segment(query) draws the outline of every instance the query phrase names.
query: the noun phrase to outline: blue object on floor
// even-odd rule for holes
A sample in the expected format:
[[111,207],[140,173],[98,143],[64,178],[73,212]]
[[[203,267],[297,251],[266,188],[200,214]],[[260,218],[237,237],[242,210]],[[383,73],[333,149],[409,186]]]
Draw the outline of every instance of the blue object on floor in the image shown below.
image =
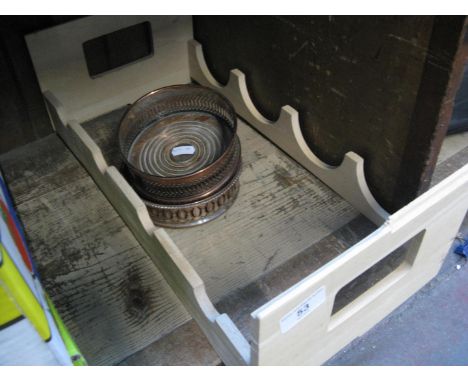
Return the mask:
[[462,238],[463,243],[457,246],[454,251],[457,254],[466,258],[468,257],[468,240],[463,240]]

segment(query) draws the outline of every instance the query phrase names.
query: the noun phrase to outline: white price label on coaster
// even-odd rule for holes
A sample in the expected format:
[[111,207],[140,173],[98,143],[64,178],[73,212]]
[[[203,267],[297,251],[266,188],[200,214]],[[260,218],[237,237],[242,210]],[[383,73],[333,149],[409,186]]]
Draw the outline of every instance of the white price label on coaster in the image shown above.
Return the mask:
[[314,294],[309,297],[303,302],[287,314],[280,320],[281,333],[286,333],[325,301],[326,296],[325,293],[325,287],[323,286],[317,290]]
[[195,153],[195,147],[190,145],[187,145],[183,146],[178,146],[173,148],[171,152],[173,156],[186,155],[191,155]]

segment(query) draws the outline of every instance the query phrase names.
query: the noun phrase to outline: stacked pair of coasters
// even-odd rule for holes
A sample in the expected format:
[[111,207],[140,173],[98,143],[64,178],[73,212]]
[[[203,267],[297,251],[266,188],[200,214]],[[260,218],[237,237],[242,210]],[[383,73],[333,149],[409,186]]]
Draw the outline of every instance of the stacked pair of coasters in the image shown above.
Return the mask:
[[153,91],[145,95],[131,105],[121,120],[119,132],[119,145],[125,166],[128,180],[144,201],[155,224],[167,227],[185,227],[205,223],[223,214],[233,203],[239,191],[239,177],[241,169],[241,154],[240,141],[236,134],[237,128],[237,120],[235,110],[229,101],[219,93],[205,87],[193,85],[175,85]]

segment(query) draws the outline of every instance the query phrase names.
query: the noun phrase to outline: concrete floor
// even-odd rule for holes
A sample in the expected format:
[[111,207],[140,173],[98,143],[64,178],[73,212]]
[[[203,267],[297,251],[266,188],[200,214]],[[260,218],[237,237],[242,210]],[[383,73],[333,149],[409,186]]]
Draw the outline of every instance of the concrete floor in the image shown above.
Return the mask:
[[[452,251],[459,242],[458,239],[447,257],[439,274],[429,283],[386,318],[364,335],[356,339],[328,361],[325,365],[468,365],[468,268],[467,259],[456,254]],[[464,238],[468,237],[468,214],[460,230]]]

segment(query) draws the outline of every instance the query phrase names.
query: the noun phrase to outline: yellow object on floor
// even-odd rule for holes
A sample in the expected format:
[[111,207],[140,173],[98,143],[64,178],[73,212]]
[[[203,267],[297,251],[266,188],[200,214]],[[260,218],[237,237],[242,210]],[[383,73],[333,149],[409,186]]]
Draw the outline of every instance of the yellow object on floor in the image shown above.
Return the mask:
[[15,304],[13,299],[9,296],[4,287],[0,284],[0,328],[6,325],[22,316],[21,312],[20,312]]
[[[12,298],[21,312],[27,317],[36,329],[43,340],[48,341],[51,336],[49,325],[44,311],[5,249],[1,243],[0,246],[0,285],[6,293],[8,298]],[[9,309],[10,313],[5,312],[5,317],[9,314],[11,317],[11,306]]]

